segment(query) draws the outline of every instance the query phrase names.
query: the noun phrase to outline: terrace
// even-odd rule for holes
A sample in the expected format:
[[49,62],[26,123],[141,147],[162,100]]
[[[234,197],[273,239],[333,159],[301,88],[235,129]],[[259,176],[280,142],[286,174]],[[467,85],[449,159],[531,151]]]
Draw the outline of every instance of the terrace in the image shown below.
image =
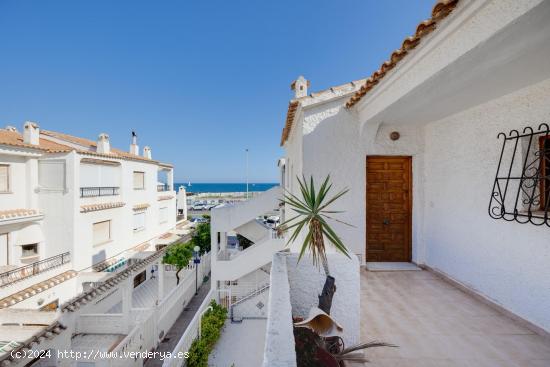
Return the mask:
[[375,348],[367,352],[371,367],[386,366],[426,366],[449,367],[453,366],[502,367],[510,366],[533,367],[550,366],[550,341],[531,330],[525,324],[515,320],[486,303],[480,298],[468,293],[428,271],[382,271],[378,272],[361,270],[361,330],[362,340],[381,340],[398,345],[400,348]]

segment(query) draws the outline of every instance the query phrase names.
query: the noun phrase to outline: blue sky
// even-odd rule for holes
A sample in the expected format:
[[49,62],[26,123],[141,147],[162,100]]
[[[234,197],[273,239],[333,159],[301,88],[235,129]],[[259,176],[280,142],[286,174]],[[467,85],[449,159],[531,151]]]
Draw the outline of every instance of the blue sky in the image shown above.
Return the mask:
[[404,37],[413,33],[418,22],[429,17],[434,0],[399,0],[385,1],[361,0],[183,1],[117,1],[105,0],[83,1],[50,1],[0,0],[0,126],[15,125],[20,129],[24,120],[37,121],[43,128],[95,139],[100,132],[108,132],[115,147],[128,149],[131,129],[138,132],[140,147],[151,145],[154,159],[175,163],[175,180],[201,182],[243,182],[245,175],[245,148],[250,148],[250,181],[255,182],[277,182],[276,160],[283,154],[279,142],[288,102],[292,95],[288,85],[301,73],[311,81],[311,91],[320,90],[370,75],[401,43]]

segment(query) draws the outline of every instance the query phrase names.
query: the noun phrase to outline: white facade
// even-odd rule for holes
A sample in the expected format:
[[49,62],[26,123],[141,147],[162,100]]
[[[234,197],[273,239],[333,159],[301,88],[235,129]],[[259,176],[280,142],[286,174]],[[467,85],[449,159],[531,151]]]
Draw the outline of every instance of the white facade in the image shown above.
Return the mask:
[[2,137],[6,136],[8,141],[19,145],[4,144],[0,141],[0,268],[4,271],[36,261],[45,255],[46,251],[42,229],[43,215],[38,206],[38,195],[33,189],[37,184],[37,163],[44,151],[28,143],[14,141],[13,137],[19,134],[9,130],[1,131]]
[[[175,195],[172,181],[160,186],[158,182],[159,171],[167,170],[172,180],[172,167],[154,161],[145,159],[133,159],[131,155],[121,156],[105,154],[98,155],[94,150],[85,151],[86,146],[76,144],[70,140],[50,134],[41,134],[42,139],[54,141],[59,144],[70,144],[76,148],[66,153],[49,154],[39,162],[48,173],[55,172],[52,167],[61,166],[56,170],[65,172],[64,184],[60,180],[57,188],[40,188],[39,195],[40,206],[44,211],[46,236],[51,244],[51,252],[70,251],[78,255],[73,258],[73,266],[77,271],[99,263],[135,246],[146,243],[173,228],[176,220]],[[94,238],[94,225],[104,222],[111,228],[106,236]],[[101,226],[96,225],[96,231]]]
[[[550,283],[548,227],[494,220],[487,213],[502,144],[496,135],[550,121],[550,27],[550,3],[543,1],[500,1],[461,1],[452,14],[447,18],[369,92],[351,108],[344,107],[361,85],[349,84],[341,96],[329,91],[297,99],[299,103],[288,138],[284,143],[285,153],[286,189],[296,193],[295,176],[312,176],[319,180],[330,174],[336,191],[345,187],[351,189],[334,207],[345,211],[338,219],[354,224],[353,228],[333,223],[346,245],[364,261],[366,224],[366,156],[412,156],[413,187],[412,222],[412,261],[436,269],[495,303],[546,331],[550,331]],[[390,132],[399,131],[399,140],[390,140]]]
[[[0,300],[6,301],[8,296],[68,271],[78,271],[99,265],[103,269],[111,263],[124,259],[124,253],[137,247],[144,249],[155,244],[159,237],[175,227],[176,220],[175,195],[173,188],[173,167],[151,159],[151,148],[144,150],[144,157],[130,154],[110,147],[108,134],[100,134],[96,142],[63,134],[40,130],[36,123],[26,122],[21,134],[14,128],[0,129]],[[17,307],[39,308],[47,300],[63,302],[79,291],[66,282],[54,291],[49,291],[33,299],[17,301]],[[55,292],[62,292],[58,298]]]

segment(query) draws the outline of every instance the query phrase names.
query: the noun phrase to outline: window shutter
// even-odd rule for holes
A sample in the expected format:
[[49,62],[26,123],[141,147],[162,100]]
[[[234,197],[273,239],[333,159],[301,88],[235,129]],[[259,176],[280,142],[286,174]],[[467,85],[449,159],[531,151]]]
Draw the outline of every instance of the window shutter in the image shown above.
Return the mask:
[[159,213],[159,222],[162,223],[167,222],[168,218],[168,207],[161,207]]
[[9,166],[7,165],[0,165],[0,192],[8,192],[9,190]]
[[145,228],[145,212],[140,212],[142,213],[135,213],[133,219],[134,217],[134,224],[133,229],[136,230],[140,230]]
[[94,244],[97,244],[105,242],[111,239],[111,221],[104,221],[102,222],[94,223],[93,226],[93,240]]
[[39,162],[39,183],[40,187],[44,189],[55,190],[65,190],[65,162],[57,160],[43,160]]
[[133,175],[134,189],[143,189],[144,187],[144,179],[145,173],[143,172],[134,171]]

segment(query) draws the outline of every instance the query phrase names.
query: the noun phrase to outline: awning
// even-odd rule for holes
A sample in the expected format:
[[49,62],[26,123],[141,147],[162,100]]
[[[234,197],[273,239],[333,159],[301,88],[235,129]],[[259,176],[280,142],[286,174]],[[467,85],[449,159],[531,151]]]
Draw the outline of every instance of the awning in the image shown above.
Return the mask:
[[39,243],[44,241],[43,233],[40,224],[31,224],[24,227],[18,231],[16,245],[25,245]]

